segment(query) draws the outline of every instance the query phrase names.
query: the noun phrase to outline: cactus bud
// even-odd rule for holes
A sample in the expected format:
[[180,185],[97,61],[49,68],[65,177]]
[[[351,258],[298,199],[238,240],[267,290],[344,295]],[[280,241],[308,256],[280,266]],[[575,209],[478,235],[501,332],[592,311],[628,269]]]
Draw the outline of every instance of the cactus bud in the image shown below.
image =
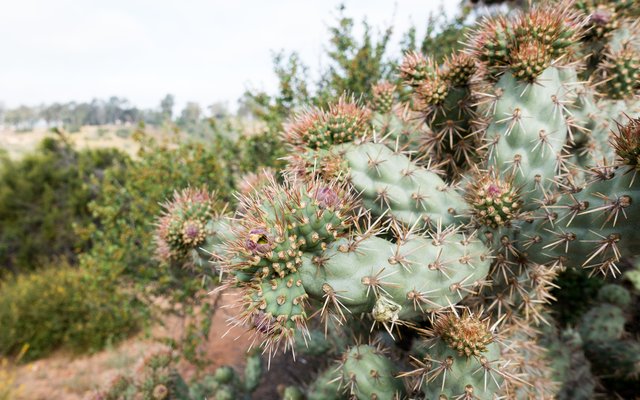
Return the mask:
[[434,325],[434,331],[438,335],[445,341],[450,348],[458,352],[459,355],[469,357],[473,356],[478,357],[487,350],[487,346],[493,342],[493,335],[489,329],[486,321],[483,321],[467,312],[461,317],[454,314],[446,314],[437,319]]
[[626,125],[624,125],[617,123],[617,132],[612,136],[611,143],[615,150],[620,164],[624,166],[628,166],[631,171],[638,171],[640,168],[640,118],[630,118]]
[[373,97],[371,107],[374,111],[381,113],[388,113],[392,109],[394,97],[396,86],[386,81],[384,81],[372,86],[372,91]]
[[166,386],[162,384],[159,384],[154,387],[153,391],[152,396],[154,400],[163,400],[167,399],[169,392]]
[[422,85],[428,76],[435,72],[432,64],[422,55],[416,52],[410,52],[406,54],[400,67],[400,75],[405,84],[409,86],[416,87]]
[[495,229],[499,227],[507,225],[518,216],[521,205],[519,191],[513,187],[513,183],[510,179],[504,180],[496,176],[493,172],[486,172],[476,171],[474,178],[469,183],[465,197],[472,208],[471,211],[476,221],[481,224]]

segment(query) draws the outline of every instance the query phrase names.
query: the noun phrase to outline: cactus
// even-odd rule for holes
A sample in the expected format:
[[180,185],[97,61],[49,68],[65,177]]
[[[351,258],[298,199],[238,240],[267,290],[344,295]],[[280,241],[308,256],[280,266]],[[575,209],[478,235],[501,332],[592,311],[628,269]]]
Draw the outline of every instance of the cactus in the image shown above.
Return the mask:
[[433,324],[433,338],[417,344],[412,356],[412,364],[416,369],[402,375],[414,377],[414,389],[421,390],[428,399],[444,398],[456,398],[460,396],[476,396],[480,398],[492,398],[499,393],[499,389],[506,375],[501,364],[500,348],[495,341],[495,337],[487,323],[470,314],[456,315],[451,313],[442,315]]
[[381,354],[381,350],[373,346],[367,345],[360,345],[350,349],[344,354],[340,368],[340,385],[344,388],[344,392],[349,394],[350,397],[358,400],[379,399],[400,399],[400,395],[404,392],[402,381],[396,378],[396,369],[389,359]]
[[[640,236],[633,227],[640,205],[638,170],[640,137],[637,26],[628,21],[632,10],[625,2],[567,1],[542,5],[508,17],[488,17],[469,35],[467,50],[453,54],[441,65],[418,53],[408,53],[398,71],[411,100],[405,104],[394,104],[396,86],[384,82],[374,87],[370,110],[347,95],[325,108],[311,108],[294,115],[282,134],[291,151],[282,184],[273,179],[252,194],[244,194],[225,241],[217,247],[226,287],[236,287],[243,293],[232,323],[248,327],[270,358],[280,350],[295,350],[311,340],[317,349],[316,316],[330,338],[337,330],[354,334],[362,344],[344,350],[339,370],[321,372],[316,383],[304,389],[307,398],[446,398],[547,398],[569,389],[555,383],[537,325],[553,322],[547,310],[556,275],[566,268],[585,268],[605,276],[618,276],[621,259],[638,254]],[[580,337],[564,338],[576,348],[582,347],[597,376],[605,369],[621,379],[632,379],[636,363],[635,341],[624,337],[629,295],[608,286],[600,292],[599,302],[576,329]],[[560,373],[555,378],[569,382],[573,377]],[[580,396],[594,389],[591,380]],[[290,397],[303,393],[290,389]],[[370,330],[355,329],[361,323]]]
[[218,367],[213,374],[206,375],[187,383],[176,369],[177,358],[170,352],[162,352],[151,355],[147,358],[138,374],[132,377],[124,376],[119,376],[110,383],[109,387],[105,390],[97,392],[93,398],[99,400],[141,399],[146,400],[199,400],[208,398],[219,400],[227,400],[249,399],[251,394],[257,387],[261,377],[262,369],[261,357],[257,354],[249,355],[245,369],[245,376],[242,380],[232,367],[226,366]]
[[558,400],[588,400],[593,398],[595,392],[596,380],[591,371],[591,364],[585,355],[583,348],[583,342],[579,333],[571,328],[559,333],[552,329],[547,329],[544,336],[545,344],[548,350],[548,355],[552,360],[553,370],[557,377],[557,381],[561,384],[557,394]]
[[631,302],[631,297],[628,291],[620,285],[610,284],[602,287],[598,293],[599,303],[583,316],[579,329],[580,334],[583,339],[585,352],[592,364],[592,368],[595,374],[607,376],[616,376],[622,379],[627,379],[638,376],[640,372],[640,360],[639,356],[640,344],[635,340],[624,338],[627,336],[625,328],[628,317],[628,308]]
[[205,188],[188,188],[179,192],[175,192],[172,200],[164,204],[164,214],[158,219],[156,232],[157,256],[161,261],[189,261],[195,265],[202,268],[207,266],[212,258],[212,250],[222,242],[224,234],[227,230],[221,217],[213,210],[218,209],[216,195]]

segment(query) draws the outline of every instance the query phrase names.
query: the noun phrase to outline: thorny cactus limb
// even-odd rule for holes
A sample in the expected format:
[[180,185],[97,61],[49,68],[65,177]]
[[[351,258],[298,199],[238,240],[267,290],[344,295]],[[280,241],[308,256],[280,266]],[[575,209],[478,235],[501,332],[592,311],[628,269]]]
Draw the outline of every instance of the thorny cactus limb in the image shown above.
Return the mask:
[[367,143],[360,145],[345,145],[336,149],[337,153],[348,163],[348,178],[354,189],[358,193],[364,206],[375,216],[386,214],[408,226],[416,224],[436,227],[439,224],[446,226],[464,222],[463,218],[467,208],[463,198],[437,174],[417,165],[406,156],[379,143]]
[[401,379],[396,378],[397,368],[384,354],[380,348],[369,345],[359,345],[348,350],[343,356],[340,367],[340,386],[344,392],[348,394],[351,399],[364,400],[401,399],[404,392],[404,386]]
[[432,312],[456,303],[470,293],[474,292],[486,276],[490,263],[486,248],[475,238],[461,236],[453,231],[435,233],[435,240],[416,235],[409,235],[393,243],[375,236],[341,240],[334,243],[323,253],[305,259],[301,268],[301,273],[306,291],[311,297],[325,301],[326,309],[339,315],[365,313],[371,313],[375,322],[382,324],[390,330],[394,324],[420,319]]
[[215,193],[209,191],[205,188],[188,188],[179,192],[175,192],[172,200],[163,204],[164,212],[157,222],[156,236],[157,250],[157,255],[160,260],[170,262],[189,261],[200,267],[206,266],[213,256],[202,247],[214,247],[222,243],[222,237],[227,230],[220,216],[215,210],[219,207]]
[[567,124],[562,114],[562,102],[566,101],[566,92],[561,81],[559,71],[554,68],[547,68],[538,76],[535,82],[518,81],[512,74],[504,74],[495,87],[495,97],[491,98],[492,104],[487,107],[492,114],[491,122],[486,129],[485,137],[489,166],[500,172],[501,177],[512,180],[520,189],[526,208],[531,209],[534,205],[534,201],[542,198],[544,192],[549,190],[560,168],[561,152],[565,143]]
[[433,163],[444,166],[447,172],[456,177],[478,159],[477,150],[480,146],[476,133],[479,121],[476,111],[476,101],[472,88],[476,80],[477,65],[475,60],[469,55],[461,53],[455,54],[446,59],[442,67],[437,66],[433,61],[416,53],[407,53],[400,70],[404,83],[412,89],[413,93],[412,109],[416,112],[418,118],[424,121],[428,129],[423,137],[418,157],[429,158]]
[[414,369],[401,375],[412,378],[414,391],[421,392],[429,399],[437,399],[441,398],[488,399],[498,397],[504,389],[503,380],[510,384],[519,382],[520,378],[510,373],[506,362],[501,355],[500,339],[496,336],[488,320],[482,320],[466,311],[460,315],[451,312],[438,316],[434,322],[432,332],[426,332],[433,337],[416,344],[411,356],[411,363]]
[[602,287],[598,294],[598,303],[584,315],[577,329],[584,343],[583,349],[590,362],[593,374],[604,380],[615,378],[619,385],[628,385],[637,386],[640,373],[640,342],[630,337],[625,328],[629,317],[629,309],[632,299],[629,292],[622,285],[610,284]]
[[618,132],[613,138],[612,143],[618,158],[617,165],[593,168],[588,175],[590,182],[586,187],[568,187],[565,193],[548,198],[547,202],[530,222],[523,223],[520,227],[519,239],[526,249],[530,257],[540,263],[554,263],[566,266],[580,266],[604,273],[616,275],[619,271],[617,266],[623,255],[632,255],[636,253],[640,242],[640,234],[630,222],[638,218],[640,210],[640,181],[636,179],[637,169],[636,154],[639,150],[640,124],[637,119],[630,119],[626,125],[619,125]]
[[261,345],[271,354],[281,347],[292,348],[296,331],[307,332],[306,322],[311,313],[307,311],[311,301],[321,304],[320,315],[325,321],[334,320],[343,323],[348,317],[362,313],[371,314],[373,321],[383,325],[391,332],[394,325],[425,318],[434,311],[455,304],[482,284],[489,268],[490,258],[486,247],[472,235],[459,234],[454,227],[431,232],[429,237],[402,230],[394,242],[373,235],[376,229],[357,232],[351,214],[354,204],[340,185],[316,183],[289,184],[282,186],[276,184],[252,198],[245,199],[244,213],[238,220],[226,267],[231,276],[228,284],[243,287],[244,295],[237,324],[251,323],[265,338]]
[[550,327],[545,331],[544,342],[547,349],[548,356],[552,361],[555,381],[559,383],[560,387],[557,393],[558,400],[589,400],[593,398],[597,382],[591,371],[591,364],[585,355],[583,348],[583,341],[579,333],[572,329],[568,329],[560,333],[553,331]]
[[336,366],[331,366],[317,376],[313,382],[309,386],[306,390],[308,400],[342,400],[344,397],[340,391],[340,379],[335,367]]
[[391,149],[384,144],[367,142],[359,144],[349,143],[334,147],[331,152],[307,152],[305,156],[292,158],[292,175],[306,179],[313,179],[317,175],[347,181],[358,196],[364,207],[375,217],[387,216],[400,222],[406,226],[435,227],[439,224],[446,226],[466,222],[467,207],[462,196],[456,192],[454,187],[448,184],[433,170],[421,166],[402,153]]

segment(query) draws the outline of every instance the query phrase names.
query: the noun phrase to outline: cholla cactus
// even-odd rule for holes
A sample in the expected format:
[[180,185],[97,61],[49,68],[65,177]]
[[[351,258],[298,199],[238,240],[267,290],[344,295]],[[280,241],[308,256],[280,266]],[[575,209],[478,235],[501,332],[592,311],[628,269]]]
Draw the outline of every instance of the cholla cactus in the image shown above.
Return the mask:
[[259,354],[248,355],[243,377],[239,376],[234,369],[228,366],[222,366],[216,369],[214,373],[199,377],[188,383],[183,378],[177,369],[177,358],[169,351],[153,354],[146,358],[142,366],[133,377],[119,376],[110,383],[107,389],[96,393],[92,399],[97,400],[120,400],[124,399],[147,400],[200,400],[208,398],[220,400],[240,400],[249,399],[257,387],[262,374],[262,362]]
[[201,267],[210,265],[210,261],[216,257],[216,246],[220,245],[224,239],[224,235],[228,230],[221,216],[216,210],[221,208],[218,204],[215,193],[209,191],[205,188],[186,188],[179,192],[175,192],[172,200],[162,205],[165,213],[158,219],[156,233],[156,255],[161,261],[170,262],[188,262]]
[[[615,5],[616,22],[607,19],[605,7],[594,11],[587,2],[565,2],[537,7],[514,16],[487,18],[470,34],[467,51],[451,55],[441,66],[421,54],[409,53],[398,70],[412,97],[408,104],[389,106],[391,85],[379,85],[375,91],[374,112],[345,96],[327,109],[309,109],[293,117],[282,136],[292,149],[284,184],[272,182],[244,198],[220,253],[227,286],[239,288],[242,294],[233,324],[246,326],[270,357],[310,339],[309,320],[318,318],[328,332],[338,328],[362,339],[346,349],[336,373],[323,372],[307,392],[309,398],[448,398],[465,399],[518,398],[551,398],[562,385],[556,385],[535,326],[552,321],[547,310],[556,274],[566,268],[586,268],[603,275],[618,275],[621,258],[637,254],[640,238],[633,225],[640,213],[640,181],[636,180],[639,153],[637,29]],[[411,336],[415,346],[394,346],[392,341]],[[601,43],[602,53],[594,55],[594,42]],[[300,391],[289,390],[289,397],[299,396]],[[352,321],[366,322],[367,330]]]

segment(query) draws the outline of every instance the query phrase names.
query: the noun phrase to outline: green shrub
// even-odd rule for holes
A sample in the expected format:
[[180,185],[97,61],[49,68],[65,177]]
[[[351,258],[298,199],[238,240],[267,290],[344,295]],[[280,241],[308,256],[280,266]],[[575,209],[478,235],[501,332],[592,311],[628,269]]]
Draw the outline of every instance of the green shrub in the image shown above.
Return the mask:
[[11,160],[5,157],[0,157],[0,239],[0,279],[8,270],[14,273],[31,271],[40,266],[48,264],[51,260],[62,257],[73,263],[77,253],[90,247],[90,241],[74,233],[73,224],[86,225],[91,221],[91,215],[87,205],[97,194],[100,184],[99,178],[104,170],[110,166],[123,161],[127,156],[117,150],[89,150],[77,151],[67,145],[61,140],[49,138],[43,141],[36,151],[19,160]]
[[232,177],[229,166],[220,154],[226,153],[215,144],[195,143],[162,145],[138,131],[136,135],[142,146],[138,158],[129,160],[125,163],[114,165],[105,172],[101,185],[101,193],[88,205],[96,222],[78,229],[79,233],[93,243],[91,250],[81,256],[81,264],[98,275],[115,279],[126,278],[147,288],[151,284],[169,289],[177,288],[176,293],[190,296],[190,291],[184,290],[184,274],[177,274],[154,258],[154,226],[152,222],[161,210],[160,204],[172,196],[174,188],[198,187],[205,185],[218,193],[222,204],[231,198]]
[[125,337],[135,331],[138,325],[139,317],[131,302],[131,298],[116,287],[103,282],[97,283],[89,273],[65,265],[45,269],[36,273],[20,275],[3,283],[0,289],[0,355],[13,355],[19,353],[24,345],[29,347],[24,359],[33,359],[44,356],[60,347],[76,352],[97,350],[112,342]]

